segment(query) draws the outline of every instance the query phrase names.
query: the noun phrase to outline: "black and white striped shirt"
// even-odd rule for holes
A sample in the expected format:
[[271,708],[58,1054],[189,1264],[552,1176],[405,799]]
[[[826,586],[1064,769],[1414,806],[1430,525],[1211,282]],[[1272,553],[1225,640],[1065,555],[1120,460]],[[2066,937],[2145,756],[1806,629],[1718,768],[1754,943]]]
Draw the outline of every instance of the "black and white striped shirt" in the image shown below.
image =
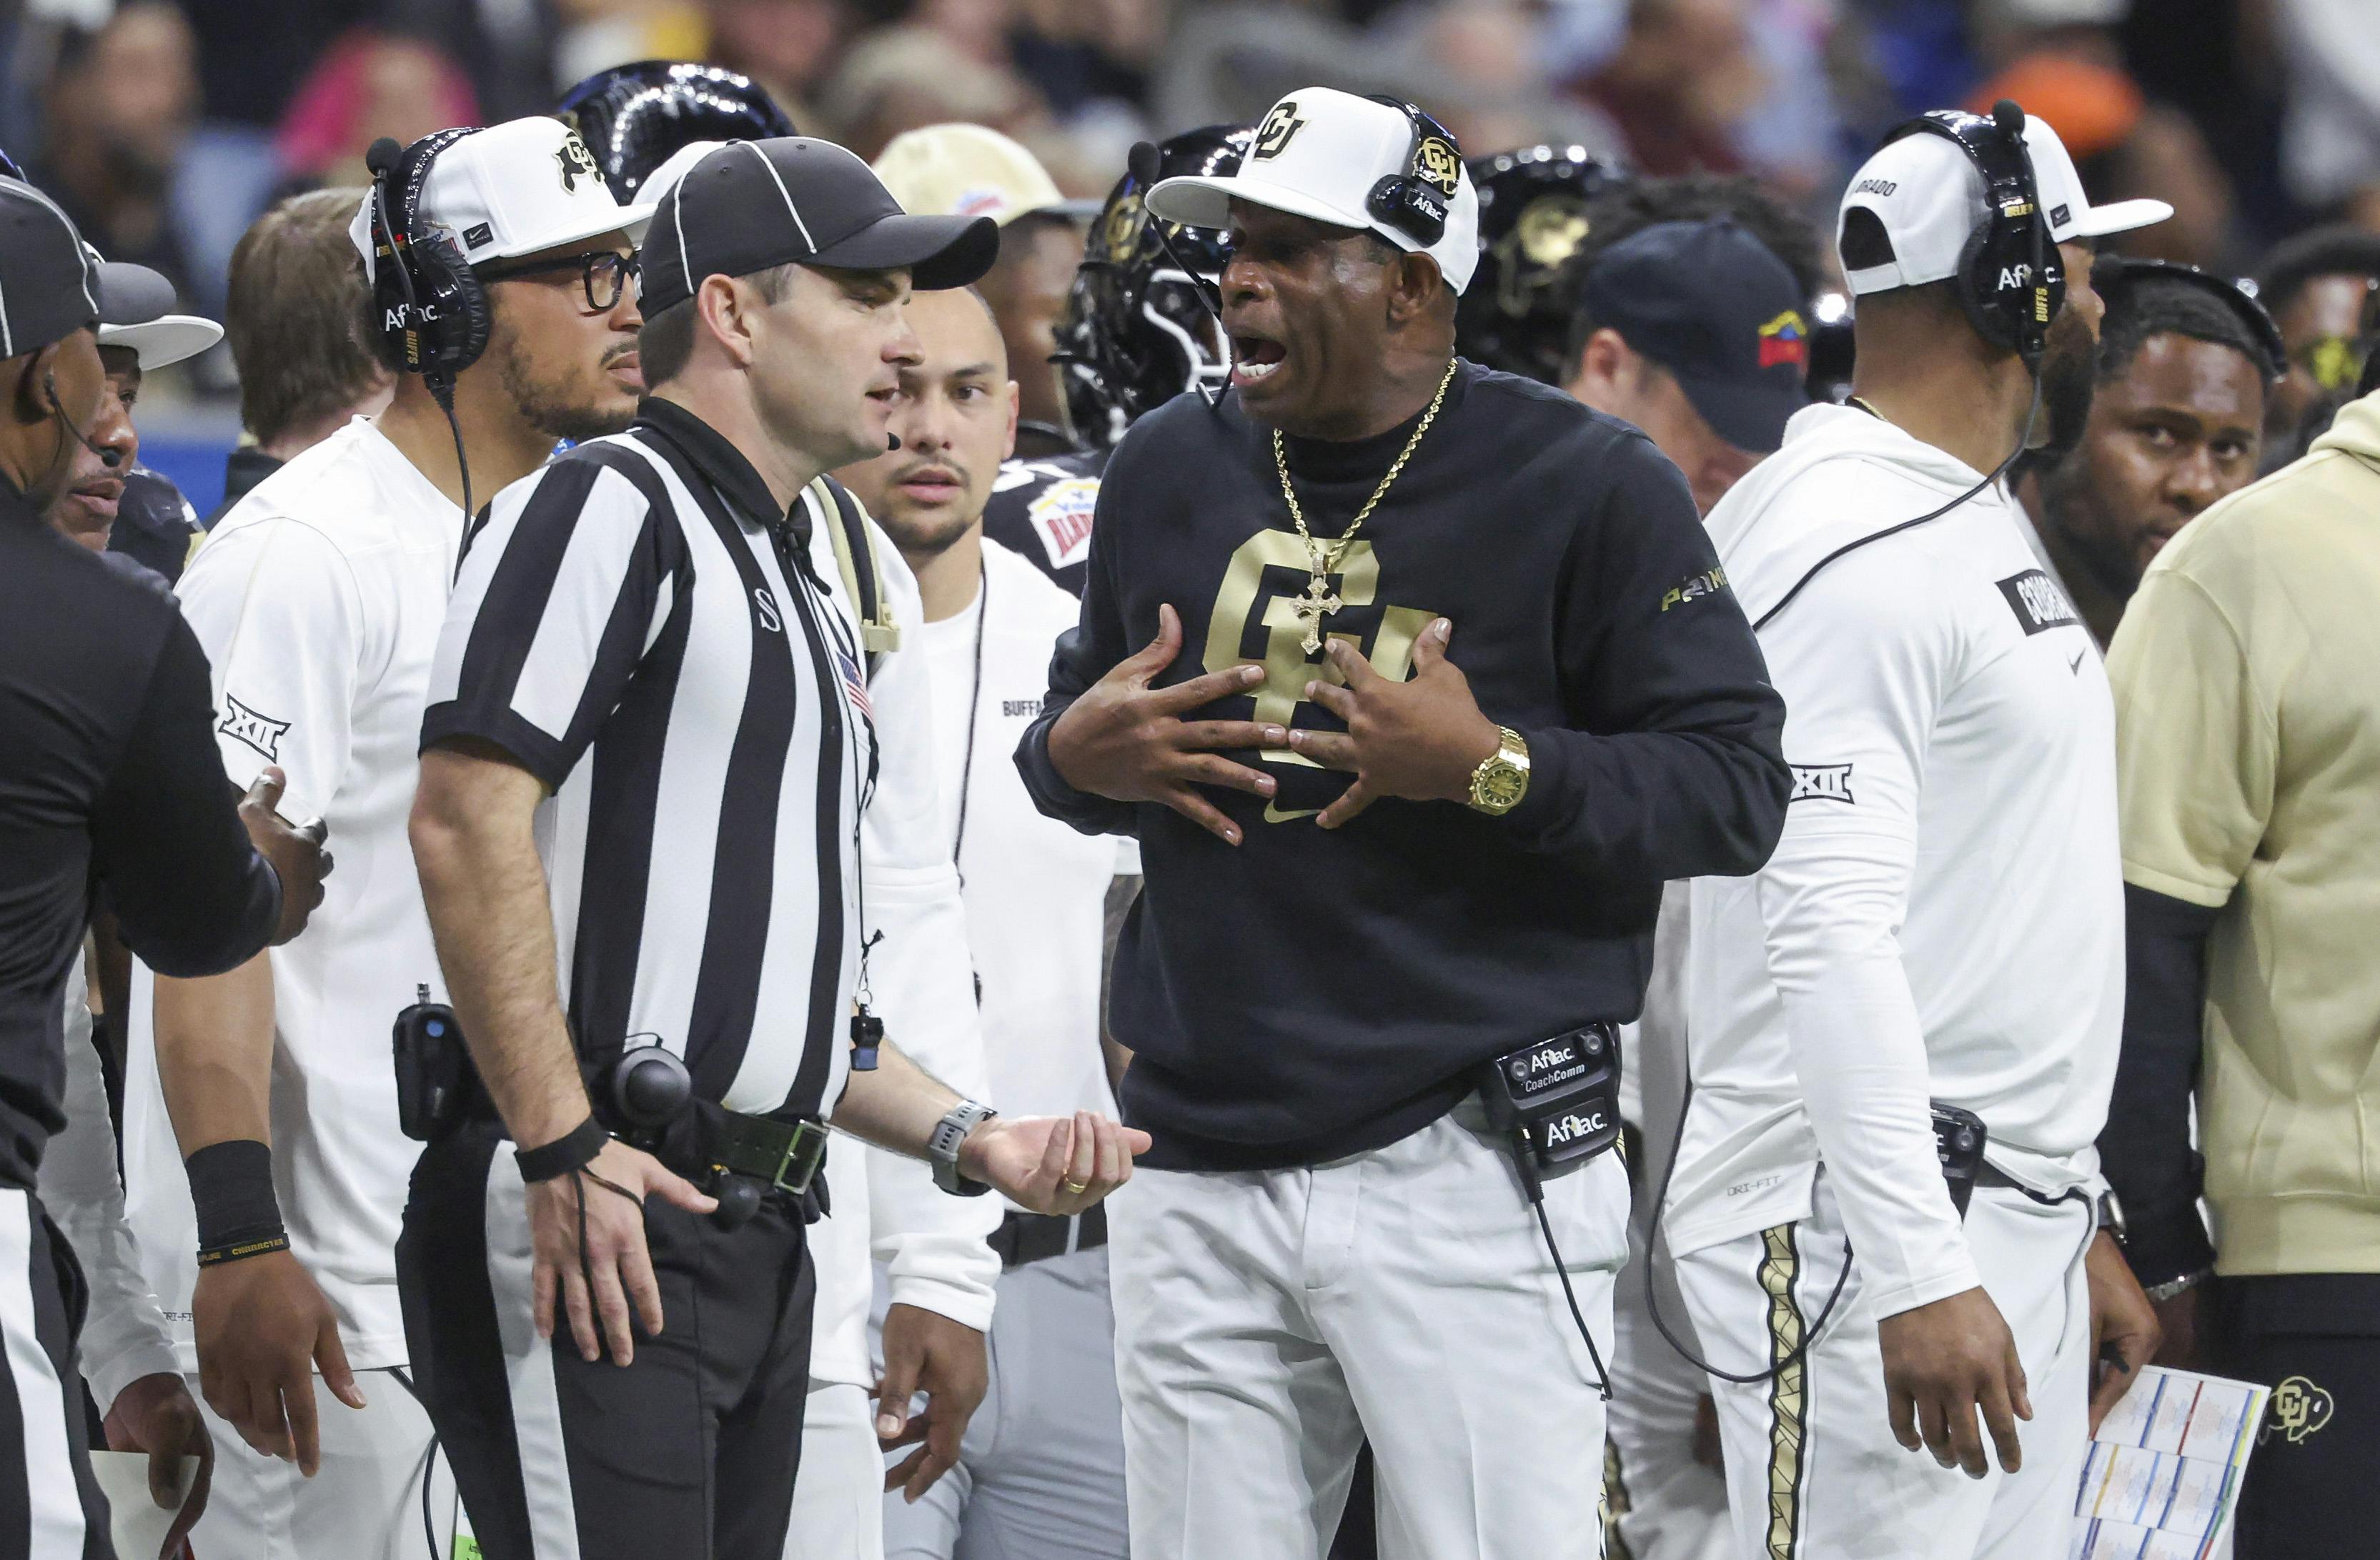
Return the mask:
[[720,434],[674,404],[649,399],[629,432],[580,445],[498,495],[458,576],[431,676],[422,746],[475,738],[498,746],[548,786],[536,830],[549,879],[565,1008],[581,1055],[656,1040],[685,1056],[700,1095],[748,1113],[819,1114],[840,1095],[847,1060],[845,1028],[860,962],[856,823],[878,757],[856,623],[839,592],[814,489],[783,520],[756,470]]

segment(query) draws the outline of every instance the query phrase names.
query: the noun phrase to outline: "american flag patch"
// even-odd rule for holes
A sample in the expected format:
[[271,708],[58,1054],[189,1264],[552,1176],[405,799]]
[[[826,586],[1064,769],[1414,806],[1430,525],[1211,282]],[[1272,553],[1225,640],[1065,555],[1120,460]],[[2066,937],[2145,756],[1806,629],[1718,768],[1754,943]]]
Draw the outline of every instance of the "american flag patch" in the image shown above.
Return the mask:
[[852,705],[864,718],[872,722],[874,717],[867,688],[865,676],[850,654],[838,645],[834,651],[847,695]]

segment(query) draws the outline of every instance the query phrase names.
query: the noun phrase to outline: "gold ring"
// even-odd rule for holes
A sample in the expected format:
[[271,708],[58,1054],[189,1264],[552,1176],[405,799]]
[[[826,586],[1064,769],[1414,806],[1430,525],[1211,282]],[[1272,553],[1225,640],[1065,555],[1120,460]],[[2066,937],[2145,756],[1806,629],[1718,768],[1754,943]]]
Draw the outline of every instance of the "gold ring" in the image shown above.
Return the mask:
[[1071,1179],[1065,1179],[1062,1183],[1066,1191],[1076,1195],[1081,1195],[1087,1191],[1088,1187],[1087,1182],[1081,1182]]

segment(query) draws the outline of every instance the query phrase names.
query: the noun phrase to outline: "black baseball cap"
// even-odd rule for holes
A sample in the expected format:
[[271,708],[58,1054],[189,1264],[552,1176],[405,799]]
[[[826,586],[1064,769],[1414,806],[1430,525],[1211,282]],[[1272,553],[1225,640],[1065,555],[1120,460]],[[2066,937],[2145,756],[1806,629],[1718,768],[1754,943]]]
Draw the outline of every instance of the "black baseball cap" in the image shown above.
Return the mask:
[[787,263],[869,271],[907,269],[919,291],[963,287],[986,273],[999,253],[999,229],[991,218],[907,215],[864,162],[841,146],[809,138],[788,137],[758,141],[732,141],[706,155],[663,195],[642,241],[641,309],[647,320],[688,298],[705,276],[742,276]]
[[1808,403],[1804,387],[1810,330],[1792,274],[1785,263],[1730,217],[1657,224],[1610,246],[1590,267],[1583,295],[1586,315],[1597,326],[1613,328],[1633,349],[1673,374],[1694,408],[1720,437],[1742,450],[1767,454],[1781,446],[1786,420]]
[[97,322],[99,312],[96,266],[75,226],[55,201],[28,183],[0,175],[0,360],[30,353]]

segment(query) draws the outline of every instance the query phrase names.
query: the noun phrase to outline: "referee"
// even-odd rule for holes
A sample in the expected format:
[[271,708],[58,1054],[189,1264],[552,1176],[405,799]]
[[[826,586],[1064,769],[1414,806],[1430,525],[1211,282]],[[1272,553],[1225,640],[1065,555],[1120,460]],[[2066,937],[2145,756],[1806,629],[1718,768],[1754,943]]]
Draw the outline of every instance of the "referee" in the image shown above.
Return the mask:
[[1779,828],[1789,780],[1777,747],[1783,712],[1677,472],[1642,435],[1546,386],[1470,366],[1453,355],[1454,299],[1476,265],[1475,198],[1450,138],[1413,108],[1310,88],[1275,103],[1234,175],[1171,178],[1148,194],[1155,218],[1231,229],[1220,291],[1235,366],[1220,404],[1184,394],[1135,424],[1104,475],[1080,627],[1054,659],[1048,704],[1017,753],[1038,805],[1085,831],[1136,833],[1147,876],[1117,954],[1111,1029],[1135,1054],[1123,1103],[1156,1147],[1111,1216],[1110,1253],[1135,1560],[1310,1560],[1330,1541],[1361,1438],[1374,1446],[1388,1554],[1575,1560],[1599,1554],[1603,1421],[1596,1352],[1608,1348],[1611,1275],[1624,1257],[1628,1187],[1609,1152],[1542,1187],[1560,1268],[1476,1091],[1483,1065],[1636,1015],[1664,880],[1757,868]]
[[829,143],[788,138],[713,150],[664,195],[648,234],[640,356],[650,393],[629,433],[586,442],[499,495],[459,577],[431,680],[412,836],[442,966],[492,1108],[424,1150],[398,1254],[409,1345],[479,1544],[491,1559],[782,1554],[800,1445],[812,1296],[804,1227],[822,1201],[823,1117],[877,1143],[931,1160],[945,1191],[997,1188],[1040,1213],[1077,1213],[1127,1177],[1137,1136],[1095,1117],[996,1119],[873,1039],[864,901],[909,887],[862,874],[860,838],[884,752],[922,739],[930,707],[922,666],[892,655],[871,685],[831,542],[804,490],[828,468],[882,449],[898,367],[917,352],[903,311],[911,285],[961,286],[990,261],[989,223],[905,216],[859,161]]
[[94,877],[108,884],[127,942],[151,963],[191,976],[224,970],[302,930],[328,865],[315,840],[273,817],[282,777],[268,769],[237,809],[208,736],[212,712],[204,656],[164,594],[119,576],[42,521],[66,484],[107,390],[94,338],[96,285],[79,235],[55,203],[25,183],[0,177],[0,387],[12,411],[0,424],[0,1327],[7,1370],[0,1414],[0,1508],[14,1554],[108,1556],[106,1508],[92,1480],[66,1287],[76,1264],[32,1189],[47,1140],[64,1129],[63,999],[69,965],[79,953]]

